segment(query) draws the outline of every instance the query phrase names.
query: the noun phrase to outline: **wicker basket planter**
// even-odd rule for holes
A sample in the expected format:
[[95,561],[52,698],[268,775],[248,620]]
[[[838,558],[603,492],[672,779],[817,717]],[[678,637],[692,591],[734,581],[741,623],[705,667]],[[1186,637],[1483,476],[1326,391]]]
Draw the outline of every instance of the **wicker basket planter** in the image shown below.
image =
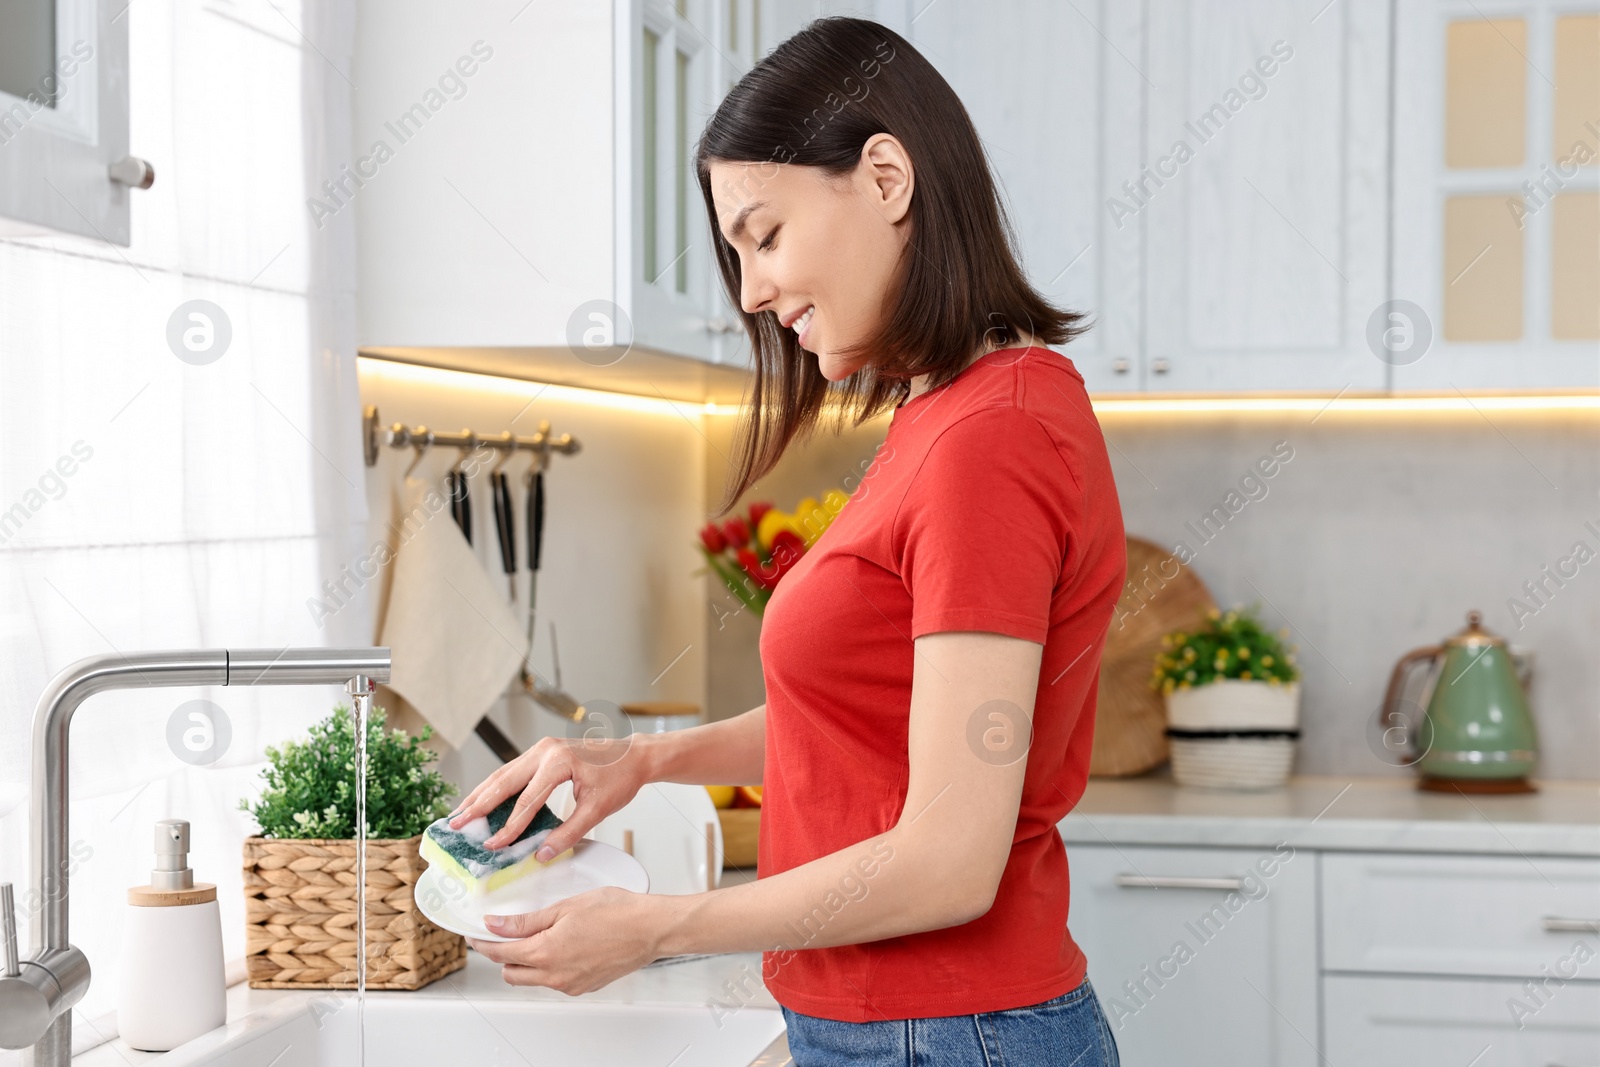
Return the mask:
[[[286,840],[251,837],[243,845],[243,881],[246,898],[246,956],[250,988],[356,988],[356,842],[352,840]],[[419,856],[420,835],[404,840],[368,840],[367,845],[367,989],[416,990],[466,965],[466,939],[435,926],[416,908],[412,890],[427,865]]]

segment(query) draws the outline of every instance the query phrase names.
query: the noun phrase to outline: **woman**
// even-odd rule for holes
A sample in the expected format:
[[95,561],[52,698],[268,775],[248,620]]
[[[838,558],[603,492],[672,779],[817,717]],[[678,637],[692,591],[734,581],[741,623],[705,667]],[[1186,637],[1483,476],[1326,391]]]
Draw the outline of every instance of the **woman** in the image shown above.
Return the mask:
[[497,924],[517,942],[473,944],[504,967],[505,980],[585,993],[666,954],[763,950],[763,980],[783,1010],[796,1063],[1117,1064],[1116,1045],[1068,928],[1068,868],[1056,824],[1082,795],[1089,762],[1099,657],[1126,569],[1122,518],[1102,435],[1073,364],[1042,345],[1065,343],[1084,328],[1078,315],[1051,306],[1024,281],[976,132],[951,88],[904,39],[872,21],[819,19],[769,54],[728,95],[708,124],[695,156],[722,276],[754,346],[756,383],[725,512],[829,406],[862,419],[894,405],[887,439],[849,502],[777,587],[765,612],[760,647],[768,703],[735,718],[672,734],[635,736],[622,759],[590,759],[571,742],[547,738],[476,788],[456,814],[458,826],[520,792],[518,811],[491,846],[512,841],[559,783],[572,780],[577,809],[540,852],[557,855],[651,781],[765,784],[757,882],[693,896],[654,896],[600,889]]

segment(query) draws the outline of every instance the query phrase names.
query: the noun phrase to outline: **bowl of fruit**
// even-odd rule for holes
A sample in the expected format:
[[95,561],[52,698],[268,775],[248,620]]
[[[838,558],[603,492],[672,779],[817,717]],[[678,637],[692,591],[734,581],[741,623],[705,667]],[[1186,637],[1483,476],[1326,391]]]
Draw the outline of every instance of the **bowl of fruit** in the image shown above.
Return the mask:
[[707,785],[706,788],[716,808],[723,835],[724,867],[756,867],[762,790],[762,785]]

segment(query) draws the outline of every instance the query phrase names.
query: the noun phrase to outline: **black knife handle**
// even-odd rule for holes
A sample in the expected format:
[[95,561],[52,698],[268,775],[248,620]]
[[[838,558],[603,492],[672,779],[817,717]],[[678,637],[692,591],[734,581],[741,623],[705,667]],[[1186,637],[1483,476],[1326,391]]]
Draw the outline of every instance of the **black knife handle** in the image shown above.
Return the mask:
[[468,544],[472,544],[472,527],[468,477],[464,471],[452,469],[447,474],[447,482],[451,506],[451,514]]
[[541,470],[534,473],[527,504],[528,518],[527,522],[529,543],[529,571],[536,571],[540,568],[545,512],[544,475]]
[[492,481],[494,511],[503,570],[508,574],[514,574],[516,569],[515,535],[511,500],[507,476],[502,472],[493,472]]
[[521,754],[521,750],[486,716],[478,722],[475,728],[476,733],[503,763],[514,762]]

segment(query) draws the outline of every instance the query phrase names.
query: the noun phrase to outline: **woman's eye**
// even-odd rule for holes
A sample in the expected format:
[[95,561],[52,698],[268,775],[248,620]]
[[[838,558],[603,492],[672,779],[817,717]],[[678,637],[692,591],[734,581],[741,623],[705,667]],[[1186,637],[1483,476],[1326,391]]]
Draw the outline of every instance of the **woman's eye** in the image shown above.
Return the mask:
[[758,250],[768,250],[771,246],[772,242],[775,237],[777,230],[775,229],[757,246]]

